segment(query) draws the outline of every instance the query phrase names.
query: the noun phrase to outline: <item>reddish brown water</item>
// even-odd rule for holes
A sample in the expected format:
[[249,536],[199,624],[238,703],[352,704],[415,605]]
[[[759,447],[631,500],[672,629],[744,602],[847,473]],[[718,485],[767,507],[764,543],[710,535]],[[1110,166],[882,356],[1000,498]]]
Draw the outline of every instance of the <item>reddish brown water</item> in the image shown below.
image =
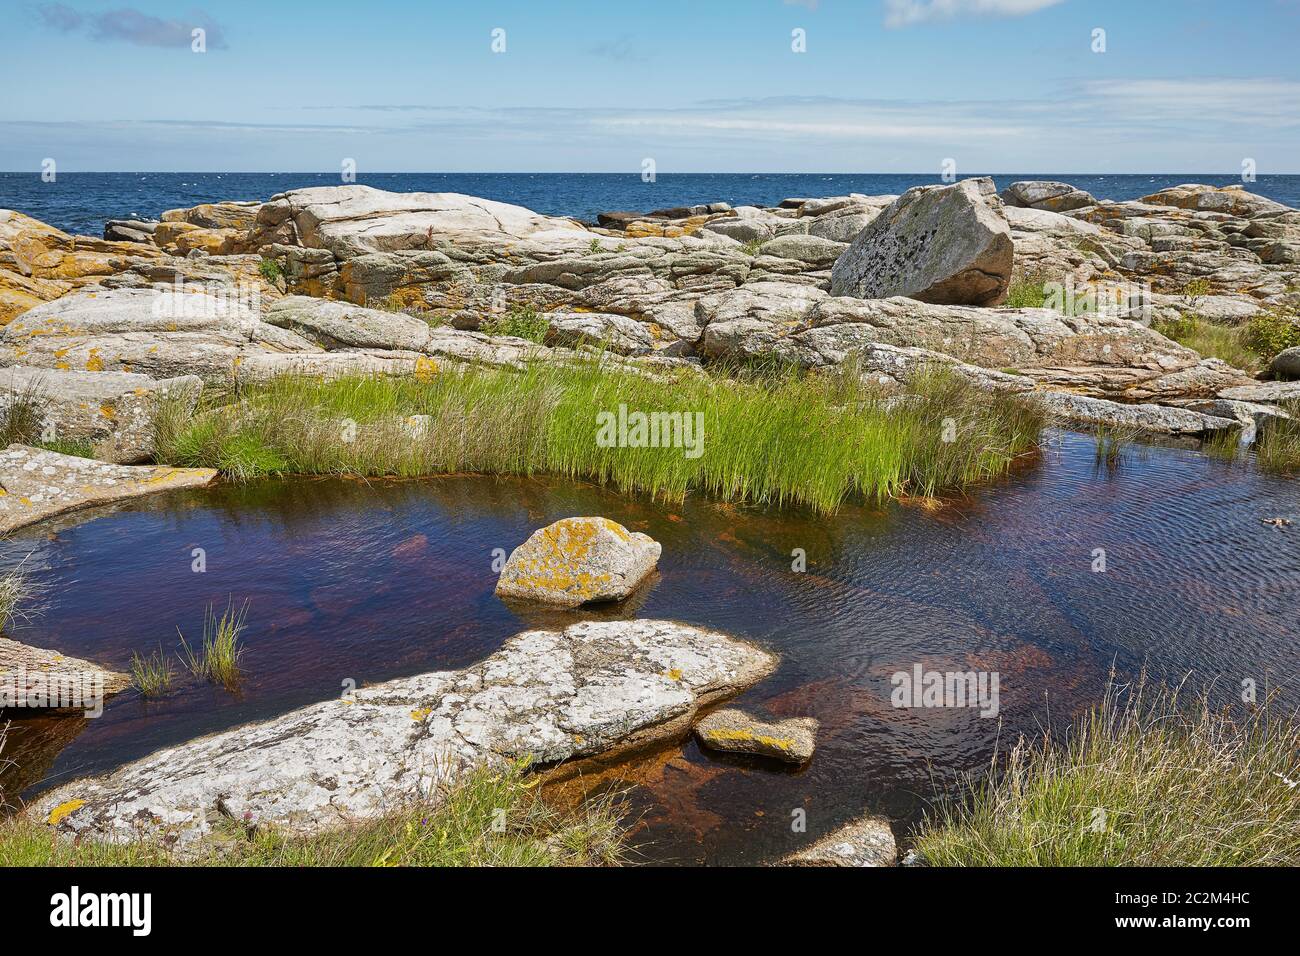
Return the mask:
[[[681,506],[633,500],[587,485],[557,481],[465,478],[369,483],[336,480],[275,482],[153,497],[93,517],[35,529],[1,545],[8,564],[24,556],[48,594],[45,615],[13,636],[126,670],[132,651],[177,647],[176,626],[195,637],[207,604],[250,600],[243,693],[187,683],[163,702],[146,703],[130,692],[113,699],[100,720],[15,719],[8,754],[20,763],[7,782],[28,794],[72,776],[105,771],[160,747],[337,695],[345,679],[364,683],[473,663],[523,627],[564,624],[575,615],[506,606],[493,595],[492,549],[512,549],[538,526],[575,514],[601,514],[656,537],[665,549],[657,579],[628,603],[591,614],[677,618],[768,644],[783,655],[779,672],[741,698],[744,707],[781,716],[811,714],[823,721],[815,759],[802,772],[708,755],[689,742],[627,768],[643,854],[652,861],[729,863],[768,860],[808,839],[790,832],[792,810],[806,811],[809,835],[824,832],[869,809],[886,813],[904,830],[934,792],[955,774],[984,766],[997,741],[1063,721],[1099,697],[1112,664],[1126,677],[1142,667],[1171,681],[1188,674],[1230,696],[1247,676],[1263,687],[1293,681],[1300,661],[1300,486],[1177,450],[1143,449],[1112,471],[1098,470],[1090,438],[1059,433],[1041,464],[953,509],[846,507],[833,518],[691,500]],[[935,670],[991,670],[1000,674],[1000,720],[981,719],[973,709],[895,709],[889,675],[918,663]],[[807,573],[790,570],[795,547],[807,551]],[[207,573],[190,570],[195,547],[206,549]],[[1095,548],[1107,550],[1107,572],[1092,572]],[[1291,529],[1267,527],[1261,517],[1296,518]]]

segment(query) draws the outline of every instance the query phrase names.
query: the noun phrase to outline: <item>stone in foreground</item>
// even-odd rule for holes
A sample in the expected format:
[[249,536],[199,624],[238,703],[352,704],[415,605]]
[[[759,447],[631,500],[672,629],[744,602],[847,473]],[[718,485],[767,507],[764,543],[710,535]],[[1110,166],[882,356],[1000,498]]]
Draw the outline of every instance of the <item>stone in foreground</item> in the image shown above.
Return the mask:
[[980,178],[945,186],[921,186],[908,190],[864,229],[834,264],[831,274],[831,295],[871,299],[905,296],[927,303],[990,306],[1004,301],[1011,277],[1014,250],[1008,221],[991,179]]
[[602,517],[576,517],[563,519],[533,533],[525,543],[513,551],[500,575],[496,588],[498,596],[519,598],[567,607],[626,598],[654,570],[662,550],[660,544],[645,534],[630,532],[618,523]]
[[89,703],[61,703],[58,691],[93,690],[106,696],[126,689],[130,682],[128,675],[106,669],[95,663],[63,655],[57,651],[34,647],[0,637],[0,707],[52,707],[75,706],[79,709],[89,709]]
[[380,814],[406,800],[438,798],[441,785],[453,783],[472,767],[526,757],[543,764],[622,751],[684,736],[697,712],[754,684],[776,668],[777,657],[748,643],[714,632],[666,621],[579,622],[562,631],[533,630],[520,633],[484,661],[463,670],[426,673],[357,690],[352,698],[329,700],[275,718],[167,748],[102,777],[73,781],[37,799],[27,811],[64,834],[124,842],[143,834],[190,846],[226,818],[279,827],[288,832],[311,833]]
[[722,709],[708,714],[694,726],[695,735],[702,745],[714,750],[771,757],[795,764],[804,764],[812,758],[815,747],[815,738],[819,723],[815,718],[792,718],[773,723],[759,721],[737,709]]
[[0,451],[0,534],[68,511],[167,490],[207,485],[217,476],[216,469],[117,465],[17,444]]
[[895,866],[899,854],[892,831],[887,820],[877,817],[866,817],[847,825],[804,850],[791,854],[781,861],[783,865],[796,866],[876,867]]
[[1295,379],[1300,378],[1300,347],[1292,347],[1279,352],[1271,362],[1270,369],[1275,376],[1282,379]]

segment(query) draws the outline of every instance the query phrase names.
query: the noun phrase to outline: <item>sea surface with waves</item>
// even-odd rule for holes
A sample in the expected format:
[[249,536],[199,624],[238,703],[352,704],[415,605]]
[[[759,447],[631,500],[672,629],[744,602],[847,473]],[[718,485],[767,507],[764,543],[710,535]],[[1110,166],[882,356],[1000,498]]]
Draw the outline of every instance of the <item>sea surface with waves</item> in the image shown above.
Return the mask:
[[[642,211],[718,201],[739,205],[774,205],[786,198],[842,195],[853,192],[871,195],[898,194],[913,186],[940,182],[936,174],[871,174],[847,173],[803,174],[659,174],[654,182],[643,182],[639,174],[600,173],[378,173],[357,175],[357,182],[395,192],[455,192],[520,205],[548,215],[568,216],[590,221],[600,212],[623,210]],[[0,208],[15,209],[71,233],[99,235],[108,219],[157,218],[162,211],[222,200],[265,200],[278,193],[295,188],[340,184],[340,173],[60,173],[54,183],[43,182],[37,172],[0,172]],[[1239,176],[1200,174],[1091,175],[1064,173],[971,174],[992,175],[1000,189],[1017,180],[1056,180],[1070,183],[1101,199],[1131,200],[1179,183],[1198,182],[1221,186],[1242,184]],[[1245,188],[1290,206],[1300,207],[1300,175],[1263,175]]]

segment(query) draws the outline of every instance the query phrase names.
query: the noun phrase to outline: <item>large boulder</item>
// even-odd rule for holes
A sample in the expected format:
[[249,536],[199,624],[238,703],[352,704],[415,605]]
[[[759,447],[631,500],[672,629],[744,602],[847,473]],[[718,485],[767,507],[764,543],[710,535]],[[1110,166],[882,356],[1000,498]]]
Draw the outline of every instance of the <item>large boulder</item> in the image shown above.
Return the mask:
[[1270,364],[1270,370],[1276,377],[1284,379],[1295,379],[1300,378],[1300,346],[1286,349],[1278,353]]
[[571,220],[544,216],[519,206],[453,193],[393,193],[362,185],[302,188],[278,195],[258,208],[252,234],[253,244],[277,242],[327,249],[341,260],[369,253],[427,249],[434,237],[461,234],[494,237],[500,243],[557,230],[590,235],[584,227]]
[[104,776],[70,782],[36,799],[26,811],[61,835],[121,842],[152,836],[175,842],[183,851],[233,818],[297,833],[313,833],[379,815],[409,800],[436,799],[470,768],[528,758],[540,764],[618,753],[684,737],[698,710],[750,687],[776,668],[775,655],[720,633],[665,621],[578,622],[561,631],[522,631],[484,661],[461,670],[426,673],[381,683],[274,718],[160,750]]
[[631,532],[614,521],[601,517],[578,517],[563,519],[533,533],[525,543],[513,551],[501,573],[496,588],[497,595],[571,607],[594,602],[620,600],[628,596],[653,571],[661,554],[661,545],[643,533]]
[[1005,298],[1012,271],[1014,249],[1008,222],[991,180],[982,177],[950,185],[916,187],[903,194],[858,235],[834,265],[831,275],[831,295],[873,299],[904,295],[924,302],[944,304],[996,305]]
[[1012,184],[1002,191],[1000,197],[1007,206],[1037,209],[1060,213],[1093,205],[1097,202],[1090,194],[1067,183],[1051,181],[1019,181]]
[[197,376],[184,376],[158,380],[136,373],[33,368],[21,365],[0,369],[0,409],[21,402],[33,407],[35,416],[33,440],[38,436],[44,442],[57,440],[91,443],[96,458],[113,463],[130,464],[150,459],[154,451],[154,421],[159,399],[168,394],[194,408],[203,384]]

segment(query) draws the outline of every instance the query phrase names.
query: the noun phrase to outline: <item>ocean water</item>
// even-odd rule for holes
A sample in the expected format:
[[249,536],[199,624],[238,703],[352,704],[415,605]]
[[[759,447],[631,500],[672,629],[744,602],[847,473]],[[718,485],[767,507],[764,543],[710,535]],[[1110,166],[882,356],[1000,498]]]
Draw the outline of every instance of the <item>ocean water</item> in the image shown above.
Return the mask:
[[[853,192],[874,195],[901,193],[912,186],[939,182],[935,173],[897,174],[830,173],[822,174],[660,174],[654,183],[643,182],[639,174],[587,173],[359,173],[356,181],[390,191],[456,192],[524,206],[541,213],[594,220],[598,213],[619,210],[642,211],[717,201],[740,205],[774,205],[785,198],[841,195]],[[0,172],[0,208],[15,209],[71,233],[100,235],[106,219],[157,218],[164,210],[223,200],[263,200],[292,188],[340,184],[339,173],[61,173],[54,184],[43,182],[37,172]],[[1102,199],[1130,200],[1179,183],[1241,184],[1238,176],[1197,174],[1094,175],[1030,172],[991,174],[1000,188],[1018,180],[1041,179],[1066,181]],[[1300,207],[1300,175],[1260,176],[1249,190],[1291,206]]]

